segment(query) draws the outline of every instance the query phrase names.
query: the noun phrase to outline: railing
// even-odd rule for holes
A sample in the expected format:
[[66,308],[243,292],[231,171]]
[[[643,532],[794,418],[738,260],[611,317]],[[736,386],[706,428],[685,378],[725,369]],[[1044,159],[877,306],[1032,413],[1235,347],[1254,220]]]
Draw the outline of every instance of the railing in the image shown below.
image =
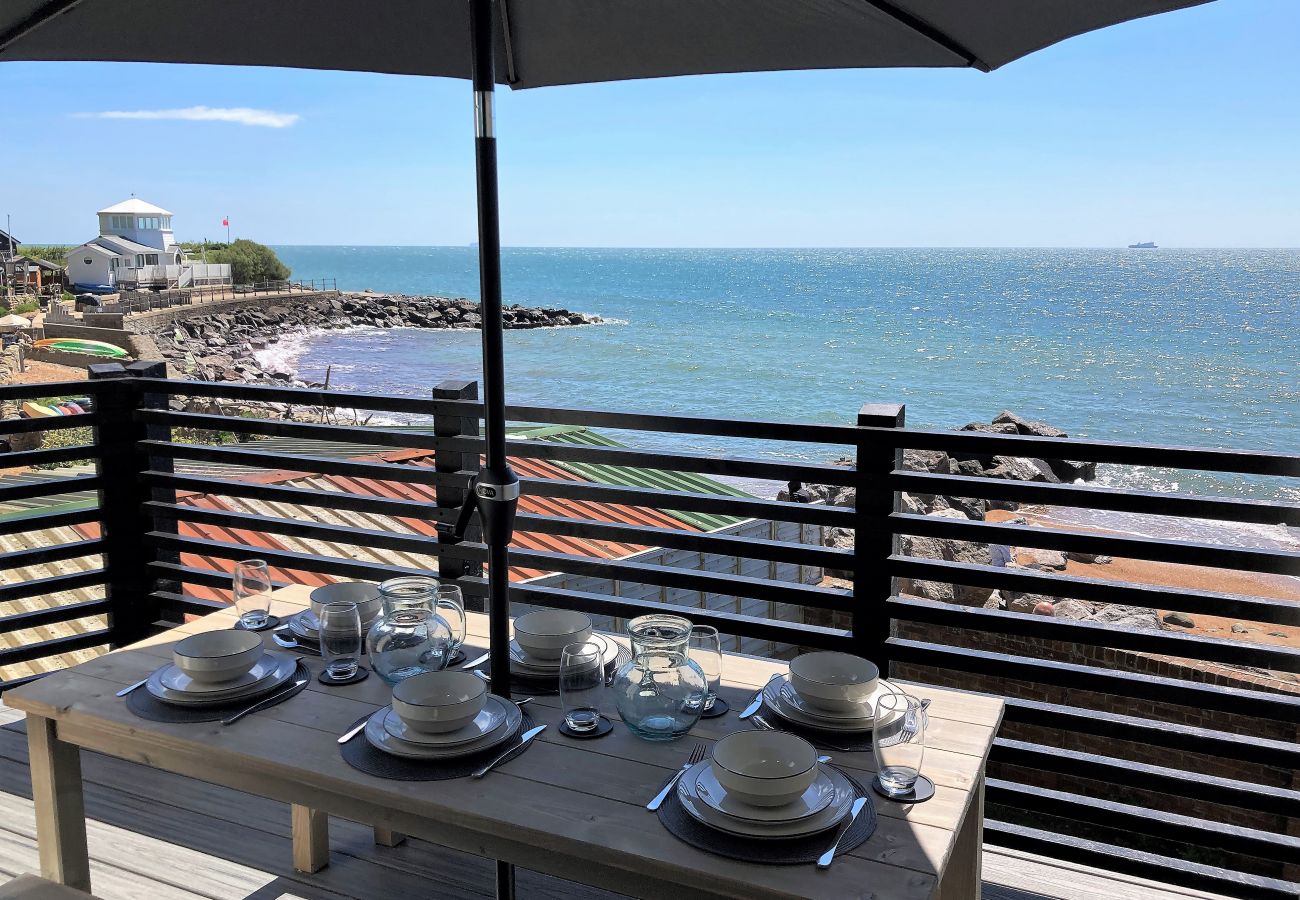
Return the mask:
[[223,283],[213,284],[198,284],[196,278],[196,285],[192,287],[155,291],[142,291],[122,290],[117,301],[101,305],[104,312],[123,313],[137,313],[199,304],[238,297],[253,297],[292,293],[337,291],[337,279],[285,280],[266,280],[249,284],[231,285],[228,279]]
[[[564,578],[514,581],[510,597],[518,603],[566,607],[617,620],[691,604],[690,617],[743,641],[847,650],[876,659],[890,675],[1001,694],[1008,710],[988,768],[986,840],[1236,896],[1294,898],[1300,857],[1300,681],[1300,652],[1288,645],[1127,627],[918,599],[906,589],[915,580],[1135,606],[1286,627],[1300,626],[1300,603],[902,554],[900,538],[1008,545],[1287,576],[1300,576],[1300,553],[1131,536],[1069,527],[1038,527],[904,513],[900,495],[936,495],[1183,518],[1300,526],[1298,504],[1002,480],[903,469],[903,450],[1169,467],[1282,479],[1300,478],[1300,456],[904,428],[901,406],[872,406],[847,427],[528,407],[510,407],[511,421],[577,426],[643,435],[635,448],[512,439],[507,450],[521,467],[524,500],[510,565]],[[13,601],[80,589],[75,602],[4,615],[0,632],[36,635],[41,627],[102,618],[103,626],[0,649],[0,667],[104,644],[122,645],[217,605],[230,577],[214,562],[261,556],[285,579],[304,573],[371,580],[435,567],[474,598],[483,598],[485,549],[471,534],[458,543],[447,531],[479,461],[481,408],[472,383],[443,384],[429,400],[163,379],[157,364],[135,364],[128,373],[108,365],[60,393],[94,393],[98,409],[88,418],[4,421],[10,434],[95,425],[94,444],[8,455],[5,465],[95,458],[95,474],[0,486],[0,504],[43,494],[95,490],[98,502],[0,520],[0,536],[41,529],[80,528],[74,541],[0,554],[4,569],[102,556],[103,565],[0,587],[0,600]],[[574,474],[591,466],[855,488],[854,508],[665,487],[651,478],[601,484]],[[852,548],[692,529],[670,515],[709,514],[853,531]],[[694,435],[741,444],[823,446],[827,459],[851,448],[857,465],[832,465],[743,453],[723,455],[652,449],[655,435]],[[251,418],[227,407],[232,403],[366,411],[425,423],[427,431]],[[573,547],[579,541],[668,548],[696,556],[695,568],[629,553],[605,558]],[[775,576],[780,565],[851,572],[853,591]],[[274,453],[256,443],[178,444],[176,429],[281,439]],[[46,396],[54,386],[0,387],[0,400]],[[242,478],[229,472],[268,469],[299,476]],[[433,467],[398,460],[434,452]],[[318,449],[356,444],[357,454]],[[646,510],[671,518],[647,525]],[[196,412],[172,411],[180,397]]]

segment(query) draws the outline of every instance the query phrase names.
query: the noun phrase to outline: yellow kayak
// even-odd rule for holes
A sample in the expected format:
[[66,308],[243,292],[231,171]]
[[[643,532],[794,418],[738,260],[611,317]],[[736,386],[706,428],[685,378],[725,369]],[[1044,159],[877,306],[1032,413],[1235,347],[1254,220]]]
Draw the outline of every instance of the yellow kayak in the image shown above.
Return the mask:
[[65,415],[62,411],[54,407],[40,404],[33,402],[25,402],[22,406],[23,413],[29,418],[36,418],[58,416]]

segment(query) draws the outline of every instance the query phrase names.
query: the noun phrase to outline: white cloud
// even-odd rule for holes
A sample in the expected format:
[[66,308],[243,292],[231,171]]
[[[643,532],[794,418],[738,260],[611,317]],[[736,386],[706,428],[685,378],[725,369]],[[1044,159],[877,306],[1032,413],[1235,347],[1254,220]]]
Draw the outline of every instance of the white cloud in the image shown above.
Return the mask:
[[147,110],[115,110],[73,114],[80,118],[146,120],[218,121],[258,127],[285,128],[296,124],[301,118],[299,114],[243,107],[231,108],[218,108],[203,106],[195,106],[186,108]]

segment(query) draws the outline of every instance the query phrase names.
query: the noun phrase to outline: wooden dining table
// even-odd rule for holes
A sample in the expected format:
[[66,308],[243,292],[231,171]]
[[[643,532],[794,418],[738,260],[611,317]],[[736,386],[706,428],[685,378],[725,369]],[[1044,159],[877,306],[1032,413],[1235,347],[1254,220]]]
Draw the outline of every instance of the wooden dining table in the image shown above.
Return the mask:
[[[615,892],[644,897],[790,898],[794,897],[976,900],[980,895],[984,769],[1004,707],[997,697],[899,682],[909,693],[931,700],[923,773],[935,782],[935,796],[925,803],[903,804],[872,795],[879,823],[871,838],[821,871],[814,865],[767,865],[721,858],[687,845],[669,833],[645,806],[700,741],[709,743],[750,725],[736,716],[784,662],[727,653],[720,692],[733,709],[723,717],[701,720],[684,740],[668,743],[643,741],[630,734],[611,706],[604,711],[616,725],[610,735],[589,741],[566,738],[555,727],[563,719],[557,696],[539,696],[526,707],[538,722],[550,725],[526,751],[479,780],[395,781],[364,774],[344,762],[336,739],[366,713],[389,703],[391,688],[376,675],[349,686],[326,686],[313,679],[301,694],[233,723],[169,724],[139,719],[115,693],[170,660],[172,643],[190,634],[234,626],[235,612],[223,609],[147,640],[14,689],[4,701],[26,713],[42,876],[89,891],[90,884],[79,751],[85,749],[293,804],[295,866],[312,871],[328,862],[328,815],[372,825],[380,835],[408,835]],[[867,783],[876,769],[872,753],[827,751],[835,764]],[[275,592],[272,612],[284,618],[306,607],[308,589],[294,586]],[[487,617],[470,613],[466,649],[471,659],[487,646]],[[314,675],[321,670],[320,658],[304,658]]]

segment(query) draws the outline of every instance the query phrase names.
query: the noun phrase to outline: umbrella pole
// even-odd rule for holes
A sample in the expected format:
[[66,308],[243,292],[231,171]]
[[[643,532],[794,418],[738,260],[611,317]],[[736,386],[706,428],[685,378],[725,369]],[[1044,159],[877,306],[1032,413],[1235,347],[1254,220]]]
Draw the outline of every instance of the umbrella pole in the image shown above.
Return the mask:
[[[494,60],[494,0],[469,0],[475,122],[475,147],[478,205],[479,249],[485,438],[485,463],[473,487],[488,549],[489,614],[492,692],[509,700],[510,696],[509,626],[510,622],[508,547],[511,541],[520,483],[505,458],[505,406],[498,183],[493,104],[495,83]],[[514,900],[514,865],[497,861],[497,896],[503,900]]]

